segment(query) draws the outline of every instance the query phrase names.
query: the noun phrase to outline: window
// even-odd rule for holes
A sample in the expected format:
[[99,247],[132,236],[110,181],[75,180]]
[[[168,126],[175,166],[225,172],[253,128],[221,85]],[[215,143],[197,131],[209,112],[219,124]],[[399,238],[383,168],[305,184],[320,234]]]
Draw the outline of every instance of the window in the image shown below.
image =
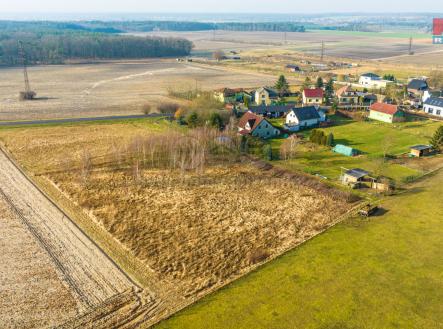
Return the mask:
[[433,114],[433,109],[432,108],[428,108],[428,112],[429,114]]
[[441,115],[441,110],[436,110],[436,115]]

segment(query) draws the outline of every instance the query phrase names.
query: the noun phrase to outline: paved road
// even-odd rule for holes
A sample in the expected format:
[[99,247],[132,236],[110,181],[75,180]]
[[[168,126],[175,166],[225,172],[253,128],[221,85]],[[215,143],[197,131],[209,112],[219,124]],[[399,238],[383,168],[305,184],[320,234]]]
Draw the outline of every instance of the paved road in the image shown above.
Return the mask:
[[85,310],[97,306],[114,295],[128,290],[135,286],[131,281],[105,253],[91,240],[21,172],[2,150],[0,150],[0,197],[5,199],[34,237],[49,255],[63,279],[69,286],[74,295],[79,299]]
[[152,118],[156,118],[165,117],[170,118],[173,116],[170,114],[158,114],[154,114],[144,115],[137,115],[115,116],[89,117],[60,119],[42,120],[17,121],[0,121],[0,126],[20,126],[46,124],[68,123],[85,122],[103,121],[118,120],[135,119]]

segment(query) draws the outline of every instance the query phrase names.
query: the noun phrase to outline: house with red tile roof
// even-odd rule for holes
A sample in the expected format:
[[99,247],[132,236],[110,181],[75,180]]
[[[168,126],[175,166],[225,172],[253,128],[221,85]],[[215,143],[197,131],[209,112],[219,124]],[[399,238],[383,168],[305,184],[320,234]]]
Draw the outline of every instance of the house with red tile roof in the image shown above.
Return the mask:
[[261,116],[248,111],[240,119],[238,125],[238,130],[241,135],[249,135],[265,139],[272,138],[280,135],[281,131],[277,128],[272,125],[268,120]]
[[302,94],[303,100],[303,105],[323,105],[324,93],[323,89],[319,88],[315,88],[313,89],[304,89]]
[[369,119],[390,123],[396,122],[400,122],[405,120],[405,114],[403,111],[399,110],[397,105],[382,103],[378,102],[371,105],[369,109],[370,110]]

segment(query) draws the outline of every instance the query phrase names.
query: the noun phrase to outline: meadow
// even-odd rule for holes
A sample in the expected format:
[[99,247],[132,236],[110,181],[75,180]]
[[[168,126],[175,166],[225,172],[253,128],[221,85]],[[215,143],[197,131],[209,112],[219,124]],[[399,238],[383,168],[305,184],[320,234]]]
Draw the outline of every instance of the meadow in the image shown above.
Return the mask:
[[443,228],[440,221],[443,216],[443,170],[415,184],[405,193],[382,200],[383,214],[367,220],[351,218],[268,264],[161,323],[155,329],[189,328],[222,329],[235,328],[309,328],[313,329],[336,328],[421,328],[434,329],[441,328],[443,321],[441,301],[443,297],[443,262],[441,256],[443,245]]
[[[363,153],[359,156],[349,157],[335,153],[326,147],[309,145],[309,151],[301,144],[294,159],[276,161],[280,165],[291,170],[301,170],[311,174],[317,174],[325,177],[336,183],[344,169],[360,168],[376,174],[394,179],[398,183],[402,183],[411,178],[419,176],[433,169],[430,159],[409,159],[406,154],[410,151],[408,147],[419,144],[428,144],[433,134],[441,123],[428,120],[390,124],[372,121],[353,121],[349,119],[334,116],[330,119],[336,123],[332,126],[322,129],[326,134],[333,133],[336,144],[343,144],[355,148]],[[274,154],[278,155],[282,139],[274,139],[272,143]],[[394,160],[389,159],[385,162],[381,161],[385,153],[399,158]],[[304,131],[303,135],[308,139],[310,131]]]

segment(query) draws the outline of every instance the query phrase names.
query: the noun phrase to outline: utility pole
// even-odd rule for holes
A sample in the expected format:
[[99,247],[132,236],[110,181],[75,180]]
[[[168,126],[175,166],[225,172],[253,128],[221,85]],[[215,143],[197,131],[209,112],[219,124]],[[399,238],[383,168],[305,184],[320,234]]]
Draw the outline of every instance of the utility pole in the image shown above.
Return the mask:
[[409,42],[409,53],[407,54],[412,55],[414,55],[413,48],[412,50],[413,46],[413,39],[414,38],[410,37]]

